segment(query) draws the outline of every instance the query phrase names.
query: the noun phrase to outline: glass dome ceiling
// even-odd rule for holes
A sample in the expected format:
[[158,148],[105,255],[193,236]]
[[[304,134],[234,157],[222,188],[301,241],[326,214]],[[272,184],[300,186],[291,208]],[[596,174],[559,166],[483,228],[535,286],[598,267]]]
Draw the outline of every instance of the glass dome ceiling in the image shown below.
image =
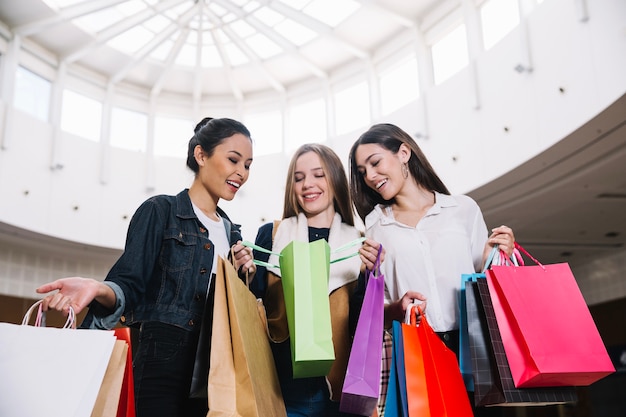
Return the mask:
[[104,85],[112,86],[123,85],[141,89],[154,97],[167,93],[191,96],[198,100],[211,98],[241,101],[257,94],[284,94],[293,86],[312,80],[327,80],[332,73],[356,60],[368,64],[379,49],[390,43],[408,43],[414,40],[423,16],[437,8],[459,7],[460,1],[359,0],[120,0],[7,0],[0,3],[0,19],[26,48],[30,43],[49,51],[52,66],[65,65],[68,71],[94,73]]

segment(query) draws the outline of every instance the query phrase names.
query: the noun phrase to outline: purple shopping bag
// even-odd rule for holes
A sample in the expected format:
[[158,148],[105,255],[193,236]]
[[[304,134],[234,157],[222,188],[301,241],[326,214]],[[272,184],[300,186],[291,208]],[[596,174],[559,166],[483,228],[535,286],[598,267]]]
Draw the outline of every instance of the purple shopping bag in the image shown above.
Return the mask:
[[373,270],[369,274],[366,290],[355,333],[349,359],[346,375],[344,381],[340,403],[340,411],[365,416],[370,416],[376,407],[380,391],[380,385],[384,324],[384,276],[379,272],[381,247]]

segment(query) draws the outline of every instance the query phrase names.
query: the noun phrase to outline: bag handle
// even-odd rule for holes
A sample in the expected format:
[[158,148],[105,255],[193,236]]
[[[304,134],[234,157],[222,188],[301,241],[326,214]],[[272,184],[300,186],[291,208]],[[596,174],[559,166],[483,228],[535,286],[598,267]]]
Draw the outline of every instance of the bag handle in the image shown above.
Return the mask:
[[[234,245],[232,245],[230,251],[230,257],[231,261],[230,261],[234,268],[235,255],[234,250]],[[247,269],[245,272],[245,283],[248,289],[250,289],[250,285],[249,272]],[[239,278],[241,278],[238,273]]]
[[[367,239],[364,237],[360,237],[343,245],[338,248],[331,251],[331,254],[335,254],[360,244]],[[258,251],[279,257],[283,255],[282,254],[267,249],[254,244],[254,243],[248,241],[244,241],[240,244],[246,246]],[[272,268],[280,268],[279,266],[255,259],[253,261],[256,265],[261,266]],[[347,255],[330,261],[331,264],[359,255],[358,251],[355,252]]]
[[[365,237],[360,237],[349,242],[333,250],[331,250],[331,254],[336,254],[344,251],[355,246],[361,245],[366,239]],[[330,261],[331,264],[354,257],[359,255],[358,249],[357,251]]]
[[420,321],[425,319],[425,313],[421,306],[421,303],[414,302],[409,304],[406,309],[405,314],[405,318],[404,323],[416,327],[418,326],[417,321],[417,316],[421,316]]
[[486,261],[481,273],[484,273],[492,265],[496,258],[496,254],[500,255],[499,256],[499,265],[510,265],[519,266],[520,262],[519,262],[515,253],[509,258],[503,250],[499,250],[499,245],[495,245],[491,250]]
[[[36,327],[46,327],[46,322],[45,318],[46,314],[43,310],[42,304],[43,300],[38,300],[28,309],[24,316],[22,321],[22,325],[28,325],[31,316],[33,311],[37,308],[37,314],[34,325]],[[62,328],[67,329],[71,328],[74,329],[76,328],[76,318],[74,310],[70,305],[68,316],[66,322]]]
[[380,269],[381,261],[380,261],[382,250],[382,244],[380,244],[378,250],[376,258],[374,264],[373,269],[370,271],[366,269],[366,275],[365,273],[366,280],[366,284],[369,279],[371,273],[375,279],[378,279],[380,275]]
[[517,242],[514,243],[515,248],[522,252],[526,255],[539,266],[543,269],[545,270],[546,268],[526,250]]

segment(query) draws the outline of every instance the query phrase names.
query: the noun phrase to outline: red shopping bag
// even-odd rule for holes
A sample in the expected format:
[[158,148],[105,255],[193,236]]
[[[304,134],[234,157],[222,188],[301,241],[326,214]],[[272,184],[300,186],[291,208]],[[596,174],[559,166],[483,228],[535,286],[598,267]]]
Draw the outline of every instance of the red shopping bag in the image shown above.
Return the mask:
[[114,334],[118,340],[124,340],[128,345],[127,357],[123,380],[117,413],[117,417],[135,417],[134,379],[133,378],[132,355],[131,335],[129,327],[121,327],[114,329]]
[[471,407],[456,355],[443,342],[430,326],[423,313],[419,325],[415,326],[416,320],[415,309],[420,309],[416,306],[411,306],[407,309],[408,323],[402,324],[402,334],[404,346],[404,355],[409,416],[430,417],[457,417],[474,416]]
[[498,325],[511,371],[516,387],[586,386],[614,372],[614,367],[568,263],[542,265],[517,244],[519,248],[538,264],[531,266],[493,266],[486,274]]

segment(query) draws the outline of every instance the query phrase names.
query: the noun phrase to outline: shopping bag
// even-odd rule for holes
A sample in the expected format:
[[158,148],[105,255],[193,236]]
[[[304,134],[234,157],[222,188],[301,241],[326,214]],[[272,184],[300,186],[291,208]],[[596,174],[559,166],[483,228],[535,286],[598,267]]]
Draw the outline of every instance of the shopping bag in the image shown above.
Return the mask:
[[256,298],[243,282],[238,278],[237,273],[231,264],[219,257],[216,275],[210,359],[210,366],[208,380],[208,402],[209,408],[208,417],[285,417],[286,413],[273,358],[264,326],[261,321]]
[[[116,341],[113,331],[83,329],[75,329],[75,316],[71,310],[64,328],[43,327],[44,319],[40,300],[32,305],[27,312],[21,325],[0,322],[0,416],[40,417],[46,415],[53,416],[90,417]],[[35,309],[39,309],[34,325],[28,325],[32,313]]]
[[504,350],[490,296],[486,278],[481,278],[467,284],[465,296],[466,302],[468,329],[474,385],[474,406],[533,406],[572,403],[577,402],[577,395],[574,387],[516,388],[514,384]]
[[365,293],[354,336],[341,396],[340,409],[343,412],[366,416],[370,416],[376,407],[380,393],[380,383],[384,326],[384,275],[380,275],[380,263],[381,245],[372,271],[368,273],[368,279]]
[[[472,416],[473,414],[462,376],[458,364],[458,359],[454,352],[448,348],[430,326],[425,315],[416,304],[412,304],[407,309],[407,319],[402,326],[409,417],[417,416],[444,417],[455,417]],[[416,326],[416,311],[420,311],[421,319]]]
[[[486,274],[495,313],[513,378],[517,387],[565,386],[586,386],[614,372],[614,367],[568,263],[544,265],[533,259],[538,265],[526,266],[493,266]],[[515,245],[525,252],[521,246]]]
[[389,417],[409,417],[407,398],[407,392],[404,355],[402,327],[400,321],[393,321],[391,330],[392,338],[392,349],[390,369],[384,409],[384,416]]
[[103,380],[99,390],[97,398],[90,417],[116,417],[118,410],[126,365],[128,348],[128,344],[123,340],[115,340],[115,343]]
[[504,253],[496,245],[492,249],[489,254],[481,273],[462,274],[459,295],[459,367],[465,383],[467,391],[474,391],[474,385],[472,365],[472,361],[470,351],[470,341],[472,337],[468,331],[468,322],[466,304],[466,288],[469,282],[474,282],[480,278],[485,278],[485,272],[493,263],[499,259],[499,263],[503,264],[506,262]]
[[472,364],[470,348],[470,340],[469,327],[466,302],[466,293],[470,282],[474,282],[480,277],[485,278],[484,273],[475,273],[473,274],[462,274],[461,279],[461,286],[459,294],[459,366],[467,391],[474,391],[474,380],[472,370]]
[[338,254],[351,247],[361,244],[366,238],[359,238],[345,244],[331,252],[328,242],[324,238],[313,242],[291,241],[279,254],[245,241],[241,243],[258,251],[279,256],[279,266],[254,259],[255,264],[280,269],[282,289],[288,326],[293,374],[294,378],[321,376],[327,376],[335,360],[335,349],[333,343],[328,284],[331,263],[339,262],[358,255],[358,251],[331,259],[331,254]]
[[313,242],[292,241],[281,251],[280,266],[290,338],[289,337],[292,354],[293,377],[297,378],[327,375],[335,358],[332,337],[332,331],[328,293],[328,286],[330,263],[330,249],[328,244],[325,240],[321,239]]
[[383,333],[381,369],[380,386],[380,394],[377,402],[376,413],[377,416],[385,416],[385,407],[391,375],[391,371],[393,350],[393,346],[392,329],[386,330]]
[[128,346],[125,367],[117,413],[116,417],[135,417],[136,413],[135,407],[134,384],[134,379],[132,361],[133,354],[132,354],[131,331],[129,327],[119,327],[114,329],[114,333],[117,339],[125,341]]

